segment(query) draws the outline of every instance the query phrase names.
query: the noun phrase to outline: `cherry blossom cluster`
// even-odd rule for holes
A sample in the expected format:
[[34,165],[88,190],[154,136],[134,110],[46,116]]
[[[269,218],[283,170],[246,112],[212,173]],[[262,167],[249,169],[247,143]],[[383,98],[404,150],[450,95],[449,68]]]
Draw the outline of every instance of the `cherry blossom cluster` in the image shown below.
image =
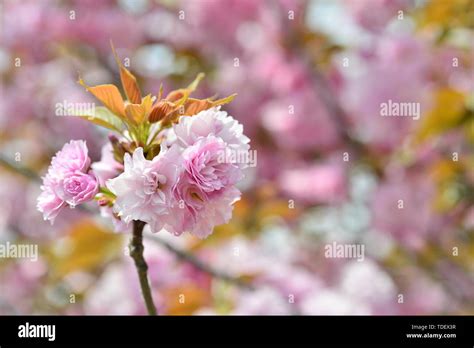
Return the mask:
[[221,105],[230,102],[234,96],[218,100],[210,99],[196,99],[188,97],[202,78],[201,74],[189,87],[170,92],[164,99],[161,88],[159,95],[142,97],[135,78],[118,60],[122,82],[128,100],[124,101],[118,89],[112,85],[89,87],[80,79],[81,84],[105,105],[92,115],[77,115],[117,132],[119,136],[111,134],[108,142],[103,148],[101,160],[92,164],[85,141],[73,140],[66,144],[53,158],[47,174],[43,179],[42,192],[38,198],[38,210],[43,213],[44,219],[53,222],[62,209],[95,200],[101,208],[102,215],[113,217],[116,227],[127,228],[132,221],[146,222],[154,233],[164,229],[176,235],[188,232],[201,238],[209,236],[216,225],[227,223],[231,218],[234,203],[240,199],[241,191],[235,186],[243,177],[246,164],[230,160],[248,152],[250,139],[243,134],[243,126],[231,116],[221,109]]

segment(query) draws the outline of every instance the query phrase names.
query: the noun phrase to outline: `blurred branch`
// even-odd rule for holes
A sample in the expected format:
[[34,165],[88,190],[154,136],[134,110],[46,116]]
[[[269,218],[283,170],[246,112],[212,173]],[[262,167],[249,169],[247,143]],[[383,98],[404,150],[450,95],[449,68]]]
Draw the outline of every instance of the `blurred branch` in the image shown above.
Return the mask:
[[147,238],[156,242],[161,245],[174,254],[179,258],[193,265],[198,269],[213,276],[214,277],[233,284],[239,287],[244,288],[248,290],[253,290],[256,288],[254,286],[245,282],[240,279],[213,268],[192,254],[185,251],[174,246],[168,242],[157,236],[153,235],[146,235]]
[[306,46],[302,40],[304,36],[299,30],[298,25],[288,25],[288,19],[284,9],[275,2],[273,7],[276,17],[279,17],[282,28],[286,28],[285,32],[284,45],[288,48],[288,52],[295,56],[302,62],[309,74],[316,92],[334,122],[339,135],[344,142],[350,146],[359,156],[366,151],[364,144],[352,137],[349,131],[350,127],[348,118],[344,110],[335,96],[325,76],[319,70],[313,62],[312,58],[308,51]]
[[349,129],[348,118],[345,112],[332,92],[330,87],[326,79],[320,71],[315,67],[311,67],[308,61],[307,64],[311,73],[311,77],[316,90],[324,104],[329,114],[331,115],[339,134],[344,142],[348,144],[359,154],[363,151],[363,144],[356,140],[349,134],[348,129]]
[[27,179],[38,182],[41,182],[41,178],[33,171],[27,168],[18,165],[16,162],[12,161],[2,154],[0,154],[0,165],[6,168],[7,169],[20,174],[27,178]]
[[[156,236],[146,236],[150,239],[160,244],[173,254],[178,258],[189,263],[190,263],[203,272],[207,273],[214,277],[235,285],[242,288],[253,290],[253,286],[237,278],[215,269],[187,251],[179,249],[160,238]],[[3,154],[0,154],[0,166],[3,166],[10,170],[22,175],[28,179],[37,182],[41,182],[41,178],[33,171],[7,159]],[[94,214],[96,212],[84,205],[78,205],[77,208],[83,211]]]

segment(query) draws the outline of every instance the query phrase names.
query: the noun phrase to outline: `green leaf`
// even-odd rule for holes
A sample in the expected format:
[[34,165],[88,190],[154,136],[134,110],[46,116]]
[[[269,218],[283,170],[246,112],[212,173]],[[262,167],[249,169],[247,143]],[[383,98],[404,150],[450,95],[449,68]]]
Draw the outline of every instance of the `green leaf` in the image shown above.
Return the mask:
[[205,75],[204,73],[199,73],[196,77],[194,81],[190,84],[188,85],[187,89],[191,92],[195,91],[197,88],[202,79],[206,76]]
[[227,104],[233,101],[233,99],[238,95],[235,93],[227,97],[217,100],[213,101],[213,106],[215,106]]
[[93,115],[75,115],[89,121],[95,124],[103,127],[109,129],[122,133],[124,129],[124,124],[122,120],[109,110],[105,107],[96,107]]

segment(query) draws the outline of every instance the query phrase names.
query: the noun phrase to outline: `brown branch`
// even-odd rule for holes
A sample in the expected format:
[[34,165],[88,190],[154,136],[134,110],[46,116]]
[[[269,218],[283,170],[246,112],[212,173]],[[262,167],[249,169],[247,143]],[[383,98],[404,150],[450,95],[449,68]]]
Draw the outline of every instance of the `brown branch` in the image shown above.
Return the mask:
[[130,255],[133,259],[136,267],[139,279],[141,290],[145,303],[147,310],[150,315],[157,315],[157,311],[153,301],[151,290],[149,283],[148,276],[148,266],[143,256],[144,247],[143,244],[143,231],[145,223],[141,221],[133,221],[133,233],[132,238],[130,242]]

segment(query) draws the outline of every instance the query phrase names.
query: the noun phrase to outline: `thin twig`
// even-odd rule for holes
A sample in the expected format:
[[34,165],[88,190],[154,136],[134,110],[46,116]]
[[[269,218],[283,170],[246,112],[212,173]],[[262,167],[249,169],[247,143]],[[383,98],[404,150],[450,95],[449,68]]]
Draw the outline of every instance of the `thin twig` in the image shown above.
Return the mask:
[[157,315],[157,311],[153,301],[151,290],[148,278],[148,266],[143,256],[144,247],[143,244],[143,231],[145,223],[141,221],[133,221],[133,233],[132,238],[130,244],[130,255],[133,259],[136,267],[140,283],[142,293],[146,306],[147,310],[150,315]]

